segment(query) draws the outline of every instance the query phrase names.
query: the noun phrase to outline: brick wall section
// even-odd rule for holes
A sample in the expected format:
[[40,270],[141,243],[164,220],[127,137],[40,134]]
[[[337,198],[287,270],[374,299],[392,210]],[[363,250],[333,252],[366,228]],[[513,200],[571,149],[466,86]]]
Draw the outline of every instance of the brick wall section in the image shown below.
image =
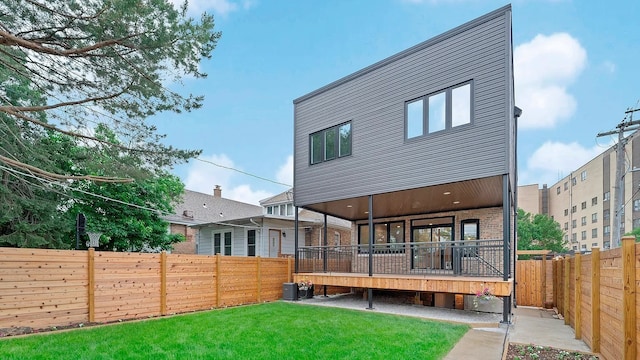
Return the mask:
[[185,225],[175,224],[170,224],[170,234],[180,234],[184,235],[186,240],[183,242],[174,244],[174,248],[172,251],[173,254],[196,254],[196,245],[195,241],[196,237],[196,230]]
[[[329,227],[327,230],[328,246],[347,245],[351,244],[351,231],[335,228]],[[304,246],[320,246],[324,245],[322,240],[324,231],[322,226],[313,226],[310,231],[305,231],[305,242]],[[340,244],[336,244],[335,234],[337,233],[340,234]]]

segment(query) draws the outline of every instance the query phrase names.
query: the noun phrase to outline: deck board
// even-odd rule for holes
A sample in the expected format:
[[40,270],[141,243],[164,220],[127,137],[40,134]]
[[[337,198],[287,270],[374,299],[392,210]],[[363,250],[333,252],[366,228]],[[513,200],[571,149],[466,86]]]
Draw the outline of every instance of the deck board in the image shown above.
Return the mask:
[[384,274],[369,276],[365,274],[347,273],[301,273],[293,275],[294,282],[310,281],[317,285],[325,285],[364,288],[398,290],[405,290],[444,293],[475,294],[487,286],[495,296],[511,296],[513,289],[513,279],[505,281],[500,278],[469,277],[424,275],[400,275]]

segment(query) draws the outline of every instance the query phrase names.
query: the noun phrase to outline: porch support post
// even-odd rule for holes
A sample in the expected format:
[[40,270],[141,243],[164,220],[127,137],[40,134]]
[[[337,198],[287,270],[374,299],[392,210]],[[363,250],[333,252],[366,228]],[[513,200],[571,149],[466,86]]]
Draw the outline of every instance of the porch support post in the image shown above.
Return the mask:
[[[323,239],[323,246],[324,251],[323,258],[323,271],[326,273],[328,269],[328,258],[327,260],[328,252],[328,240],[327,236],[328,230],[327,220],[327,216],[325,213],[324,216]],[[327,288],[325,284],[323,287],[323,294],[325,298],[327,295]]]
[[295,260],[294,271],[297,274],[299,270],[299,256],[298,249],[299,239],[298,235],[299,231],[299,225],[298,208],[299,207],[295,206],[295,210],[294,231],[294,256]]
[[327,226],[327,216],[328,215],[324,214],[323,235],[323,272],[327,272],[328,262],[327,257],[328,253],[327,249],[328,243],[327,235],[328,231]]
[[[373,275],[373,246],[374,236],[373,213],[373,195],[369,195],[368,200],[368,226],[369,230],[368,253],[368,258],[369,276],[372,277]],[[368,309],[373,309],[373,292],[372,288],[368,288]]]
[[[503,177],[503,280],[508,282],[510,270],[510,249],[511,227],[511,205],[510,188],[509,177],[506,173]],[[503,297],[503,318],[502,323],[508,324],[510,323],[511,303],[511,295]]]

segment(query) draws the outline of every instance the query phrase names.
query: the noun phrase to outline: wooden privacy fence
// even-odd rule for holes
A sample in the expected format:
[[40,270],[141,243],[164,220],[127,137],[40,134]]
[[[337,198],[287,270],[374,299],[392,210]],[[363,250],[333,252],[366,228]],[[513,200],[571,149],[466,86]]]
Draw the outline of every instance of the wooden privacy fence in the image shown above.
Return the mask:
[[516,262],[516,304],[520,306],[551,307],[553,301],[553,286],[552,277],[553,273],[552,262],[547,260],[547,255],[551,252],[548,250],[518,250],[516,255],[532,255],[541,256],[541,260],[522,260],[518,259]]
[[623,237],[621,248],[601,252],[595,247],[589,255],[580,254],[553,262],[554,298],[558,311],[564,315],[565,323],[573,327],[577,339],[582,339],[595,352],[599,352],[606,360],[635,360],[640,351],[640,324],[637,317],[640,312],[640,296],[637,291],[640,284],[640,244],[635,244],[635,237]]
[[92,249],[82,251],[0,248],[0,328],[19,326],[42,328],[73,323],[92,322],[108,322],[123,319],[150,317],[176,313],[275,300],[282,298],[282,283],[291,281],[293,265],[292,259],[165,254],[96,252]]

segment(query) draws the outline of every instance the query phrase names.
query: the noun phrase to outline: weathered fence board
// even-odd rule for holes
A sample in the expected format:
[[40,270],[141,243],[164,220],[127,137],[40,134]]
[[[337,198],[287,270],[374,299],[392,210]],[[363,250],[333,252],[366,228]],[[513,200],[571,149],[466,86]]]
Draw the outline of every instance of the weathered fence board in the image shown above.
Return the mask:
[[40,328],[92,321],[109,322],[121,319],[140,318],[220,307],[276,300],[282,297],[282,284],[290,280],[293,267],[290,259],[267,259],[255,257],[202,256],[196,255],[125,253],[82,251],[0,248],[0,327],[25,326]]

